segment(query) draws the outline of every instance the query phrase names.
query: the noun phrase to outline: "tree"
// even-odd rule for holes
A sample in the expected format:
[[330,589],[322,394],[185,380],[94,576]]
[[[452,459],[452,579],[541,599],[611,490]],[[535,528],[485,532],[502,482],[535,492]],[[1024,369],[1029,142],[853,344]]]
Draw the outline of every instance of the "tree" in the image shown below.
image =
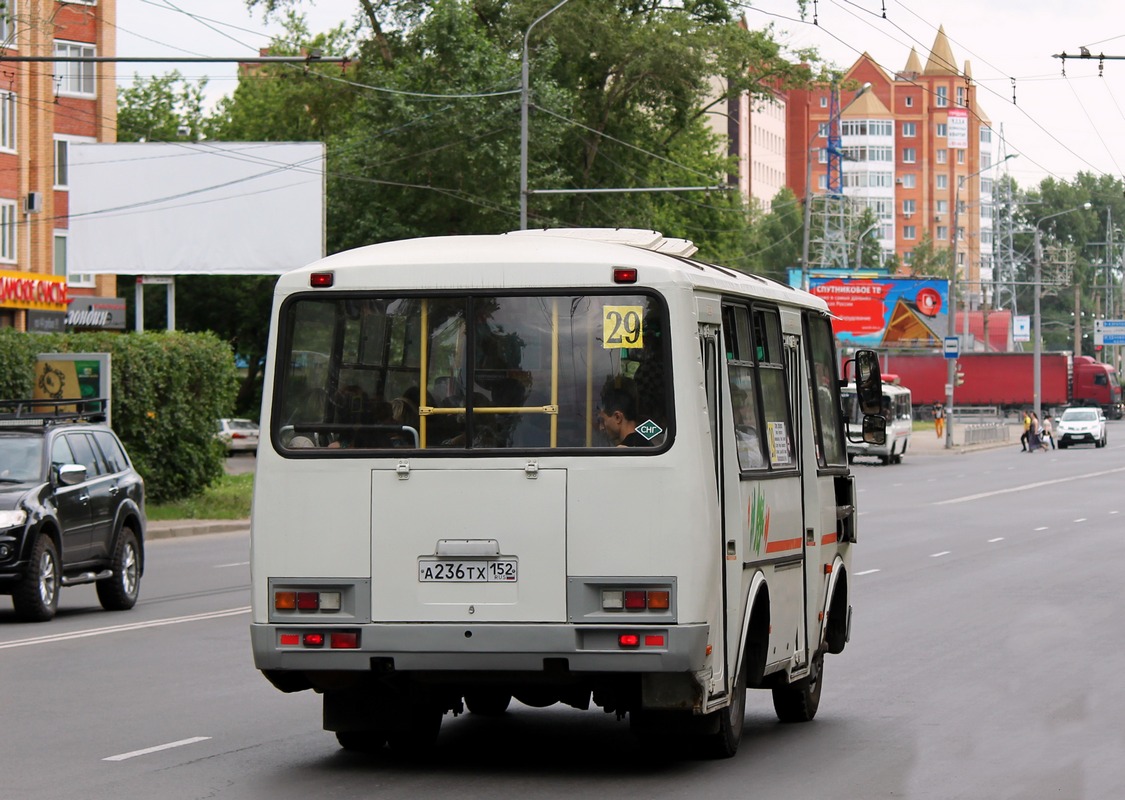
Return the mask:
[[175,70],[162,76],[155,76],[147,79],[136,76],[134,86],[118,89],[117,142],[195,141],[200,136],[205,125],[203,106],[204,90],[208,81],[204,78],[193,84],[184,80],[182,74]]

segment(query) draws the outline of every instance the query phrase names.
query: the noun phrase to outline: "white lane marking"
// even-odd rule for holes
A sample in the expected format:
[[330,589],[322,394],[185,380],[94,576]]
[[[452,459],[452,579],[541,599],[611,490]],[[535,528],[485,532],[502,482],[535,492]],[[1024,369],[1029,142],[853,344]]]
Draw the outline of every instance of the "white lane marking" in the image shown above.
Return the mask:
[[1037,532],[1039,531],[1043,531],[1048,529],[1048,526],[1042,526],[1032,529]]
[[1078,518],[1074,520],[1075,523],[1079,523],[1087,521],[1086,518]]
[[950,551],[942,551],[930,555],[929,557],[933,558],[937,558],[948,555],[952,552]]
[[122,761],[139,756],[188,745],[208,740],[212,737],[204,736],[198,736],[169,743],[104,758],[103,761],[113,761],[117,762]]
[[1003,541],[1004,537],[997,537],[988,540],[988,543],[994,543],[998,542]]
[[241,562],[233,562],[224,564],[214,565],[214,568],[225,568],[245,566],[249,565],[250,561],[243,561]]
[[16,640],[0,643],[0,649],[5,649],[85,638],[120,632],[139,630],[176,624],[234,616],[249,613],[250,607],[243,607],[180,617],[167,618],[94,629],[42,636]]
[[880,572],[880,570],[876,568],[877,569],[871,569],[862,571],[855,573],[856,576],[860,576],[872,574]]
[[1118,511],[1116,510],[1112,510],[1108,513],[1111,515],[1114,515],[1118,513]]
[[1125,467],[1103,471],[1026,484],[1019,486],[939,501],[935,502],[934,505],[942,505],[955,504],[1029,490],[1051,485],[1055,485],[1078,480],[1082,480],[1125,472]]

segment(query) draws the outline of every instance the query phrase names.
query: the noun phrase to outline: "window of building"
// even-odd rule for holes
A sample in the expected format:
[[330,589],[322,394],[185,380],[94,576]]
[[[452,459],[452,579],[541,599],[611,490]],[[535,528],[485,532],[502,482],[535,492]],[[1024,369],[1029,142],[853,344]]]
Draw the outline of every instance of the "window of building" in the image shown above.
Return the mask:
[[965,228],[961,226],[957,226],[957,241],[963,241],[965,237]]
[[980,234],[981,242],[982,246],[991,246],[993,242],[993,232],[989,229],[983,229]]
[[16,0],[7,0],[0,9],[0,42],[7,42],[14,39],[14,32],[13,21],[15,17],[16,7]]
[[826,164],[828,159],[827,156],[827,148],[819,148],[817,152],[818,154],[818,163],[822,164]]
[[16,95],[12,92],[0,93],[0,149],[12,152],[16,151],[17,145],[17,108]]
[[980,155],[981,170],[991,167],[992,163],[991,154],[982,152]]
[[9,200],[0,200],[0,261],[15,262],[17,258],[17,202]]
[[902,162],[910,164],[916,163],[916,152],[915,148],[903,148],[902,153]]
[[936,136],[943,138],[947,136],[947,123],[936,123]]
[[949,232],[948,226],[937,226],[935,235],[937,240],[942,241],[948,240]]
[[965,164],[965,149],[957,149],[957,164]]
[[912,262],[913,254],[912,250],[908,250],[903,252],[903,263],[909,266]]
[[992,203],[980,203],[980,215],[982,220],[988,220],[992,218],[994,208]]
[[914,98],[910,96],[905,97],[905,101],[904,105],[908,108],[913,107],[914,103]]
[[912,189],[916,187],[916,177],[914,173],[905,173],[900,178],[903,188]]
[[64,230],[56,230],[54,233],[54,250],[53,257],[54,275],[62,277],[66,277],[67,271],[67,232]]
[[991,129],[987,127],[982,126],[980,129],[980,143],[985,144],[991,143],[992,138],[991,135]]
[[916,226],[908,225],[903,227],[903,238],[907,240],[912,240],[916,239]]
[[939,164],[943,164],[947,163],[947,153],[946,149],[938,149],[936,152],[936,162]]
[[956,106],[964,107],[966,103],[966,87],[962,86],[958,86],[956,89]]
[[829,126],[828,122],[818,123],[818,131],[817,135],[821,138],[826,138],[829,134]]
[[820,107],[825,109],[828,105],[828,98],[826,97],[821,97],[820,100]]
[[56,139],[54,143],[55,144],[54,181],[55,188],[64,188],[68,186],[69,180],[69,142],[62,139]]
[[936,107],[946,107],[948,104],[948,87],[943,86],[939,86],[935,88],[936,100]]
[[935,203],[935,214],[943,214],[948,213],[948,205],[949,205],[947,200],[937,200]]
[[982,195],[991,195],[993,191],[993,182],[991,178],[986,178],[982,177],[980,180],[980,191]]
[[948,175],[943,174],[935,175],[935,185],[936,189],[943,190],[948,190]]
[[912,138],[916,136],[916,123],[912,122],[904,122],[902,125],[902,136],[905,138]]
[[[60,61],[55,64],[55,77],[58,93],[65,95],[73,95],[90,97],[95,96],[95,64],[91,62],[76,62]],[[91,58],[96,56],[96,49],[93,45],[73,42],[56,41],[54,51],[55,57],[78,57]]]
[[916,207],[916,201],[912,199],[903,200],[902,207],[903,213],[906,215],[911,215],[915,213]]
[[827,176],[822,174],[818,176],[818,186],[821,191],[827,190]]

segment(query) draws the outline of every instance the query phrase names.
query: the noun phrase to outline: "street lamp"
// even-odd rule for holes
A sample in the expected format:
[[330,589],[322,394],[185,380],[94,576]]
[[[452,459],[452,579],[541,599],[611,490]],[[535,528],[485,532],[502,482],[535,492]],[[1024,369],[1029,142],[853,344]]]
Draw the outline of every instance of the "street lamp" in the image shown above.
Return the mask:
[[[811,198],[812,160],[813,144],[820,134],[817,130],[810,139],[806,151],[806,174],[802,254],[802,268],[805,272],[806,287],[808,278],[811,217]],[[827,124],[829,133],[834,120],[842,117],[844,112],[871,88],[872,84],[868,82],[863,84],[852,99],[834,116],[830,116]]]
[[877,222],[869,226],[857,239],[856,251],[855,268],[857,271],[861,269],[862,249],[863,243],[867,235],[875,231],[880,228],[880,224]]
[[570,0],[562,0],[553,7],[532,22],[526,30],[523,42],[521,69],[521,138],[520,161],[520,230],[527,230],[528,182],[529,97],[529,39],[532,29],[540,22],[566,4]]
[[[955,190],[955,198],[951,242],[951,273],[949,299],[947,314],[947,337],[956,337],[955,317],[958,273],[957,250],[960,203],[959,198],[961,189],[966,181],[996,166],[1017,157],[1019,154],[1009,154],[1005,158],[981,168],[975,172],[959,178]],[[956,371],[956,359],[947,359],[946,403],[945,422],[945,449],[953,448],[953,420],[954,386]],[[964,346],[967,340],[967,306],[966,308],[966,334],[960,346]]]
[[[1042,255],[1041,234],[1040,225],[1047,220],[1076,211],[1091,209],[1091,203],[1087,202],[1079,206],[1045,216],[1036,222],[1034,232],[1033,332],[1033,408],[1036,418],[1041,417],[1041,330],[1042,326],[1040,308]],[[1081,345],[1076,340],[1074,349],[1079,350]]]

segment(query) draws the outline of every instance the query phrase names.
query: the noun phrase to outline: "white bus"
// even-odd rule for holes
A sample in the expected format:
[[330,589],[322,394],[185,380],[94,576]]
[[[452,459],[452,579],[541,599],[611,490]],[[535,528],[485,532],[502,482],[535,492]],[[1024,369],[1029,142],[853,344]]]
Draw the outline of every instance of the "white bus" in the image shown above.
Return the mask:
[[[716,756],[733,755],[741,736],[747,687],[769,689],[781,720],[810,720],[820,701],[824,655],[843,651],[850,630],[850,558],[857,522],[855,491],[846,456],[836,353],[826,305],[820,299],[778,283],[690,259],[691,244],[646,231],[582,230],[436,238],[388,243],[343,252],[282,276],[276,285],[252,516],[252,648],[256,667],[281,691],[315,690],[323,695],[323,723],[345,749],[420,749],[434,744],[446,713],[503,714],[513,697],[527,706],[595,704],[623,719],[641,736],[693,735]],[[872,413],[878,412],[878,359],[866,350],[854,361]],[[882,419],[871,417],[868,434],[877,438]]]
[[882,407],[878,413],[885,418],[886,434],[882,442],[876,443],[864,440],[861,435],[864,415],[853,387],[843,387],[843,406],[848,435],[847,449],[849,461],[859,456],[870,456],[878,458],[883,464],[900,463],[909,446],[913,428],[912,393],[907,387],[883,380],[882,389]]

